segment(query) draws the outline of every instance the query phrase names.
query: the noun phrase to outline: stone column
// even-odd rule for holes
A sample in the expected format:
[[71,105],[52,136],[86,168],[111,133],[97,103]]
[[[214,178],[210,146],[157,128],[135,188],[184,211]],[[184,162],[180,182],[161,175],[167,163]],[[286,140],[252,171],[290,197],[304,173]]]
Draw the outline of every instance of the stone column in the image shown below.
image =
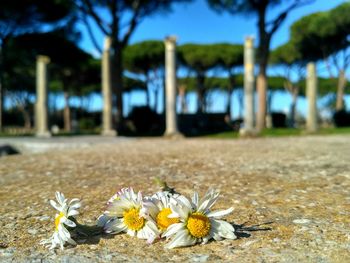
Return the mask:
[[255,134],[254,125],[254,67],[254,38],[252,37],[246,37],[244,47],[244,127],[240,130],[240,134],[244,136],[245,135],[250,136]]
[[307,74],[306,87],[306,91],[308,107],[307,120],[306,127],[308,132],[316,132],[318,128],[318,123],[317,118],[318,120],[317,101],[317,82],[316,67],[314,63],[308,63],[307,66]]
[[47,98],[48,96],[47,92],[48,90],[47,85],[48,87],[47,65],[50,61],[49,57],[40,55],[37,56],[36,69],[36,95],[35,114],[36,136],[39,137],[51,137],[51,134],[48,128],[48,102]]
[[111,66],[111,43],[112,41],[110,37],[105,37],[104,50],[102,56],[102,66],[101,70],[102,80],[102,84],[103,106],[102,131],[102,135],[107,136],[116,136],[117,132],[112,127],[112,89]]
[[166,93],[165,107],[166,113],[165,111],[166,117],[166,127],[165,136],[174,136],[179,135],[177,124],[176,105],[176,36],[170,36],[165,39],[165,62],[166,72],[165,76],[166,86],[165,94]]

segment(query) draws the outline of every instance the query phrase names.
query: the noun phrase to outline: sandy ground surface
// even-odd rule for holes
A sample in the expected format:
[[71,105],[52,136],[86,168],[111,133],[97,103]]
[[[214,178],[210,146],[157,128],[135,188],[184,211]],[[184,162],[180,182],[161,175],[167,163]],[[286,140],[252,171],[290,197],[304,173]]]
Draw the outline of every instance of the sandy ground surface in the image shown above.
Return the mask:
[[[0,157],[0,262],[189,262],[350,262],[350,136],[311,136],[282,138],[225,140],[199,139],[182,139],[178,140],[156,139],[113,140],[109,143],[92,144],[87,147],[54,147],[48,152]],[[237,240],[228,240],[185,248],[170,250],[165,249],[163,240],[150,246],[143,241],[125,235],[103,236],[88,239],[75,247],[70,247],[62,251],[49,251],[40,245],[39,241],[50,236],[54,228],[54,211],[47,202],[53,198],[56,190],[63,191],[68,198],[78,197],[84,201],[79,221],[92,225],[105,208],[105,202],[121,187],[133,186],[135,190],[141,190],[145,194],[151,194],[159,189],[154,182],[154,177],[160,177],[181,193],[189,196],[195,190],[202,194],[210,187],[220,189],[222,195],[214,208],[235,207],[234,213],[226,218],[231,223],[247,226],[262,224],[259,231],[244,231]]]

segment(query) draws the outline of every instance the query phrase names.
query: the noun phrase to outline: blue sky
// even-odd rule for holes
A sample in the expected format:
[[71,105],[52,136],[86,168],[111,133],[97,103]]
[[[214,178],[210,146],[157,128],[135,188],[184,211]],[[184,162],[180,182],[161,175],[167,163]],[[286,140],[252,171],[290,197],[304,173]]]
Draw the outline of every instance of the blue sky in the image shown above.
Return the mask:
[[[166,35],[178,35],[178,44],[191,43],[211,43],[220,42],[243,43],[244,37],[248,35],[257,36],[256,23],[256,18],[253,16],[230,15],[226,13],[219,14],[210,9],[205,0],[197,0],[190,4],[178,4],[173,7],[173,12],[165,15],[159,14],[145,19],[137,28],[131,38],[130,43],[153,39],[163,40]],[[288,41],[289,35],[289,28],[291,24],[303,16],[320,11],[328,10],[344,2],[344,0],[316,0],[313,4],[302,7],[291,12],[282,26],[273,37],[271,46],[274,48]],[[274,96],[272,110],[288,111],[290,100],[289,96],[283,93],[279,93]],[[83,31],[83,36],[79,46],[98,57],[99,55],[92,43],[84,27],[82,25],[78,27]],[[225,106],[227,99],[222,93],[215,94],[215,101],[212,108],[213,111],[221,111]],[[124,98],[134,105],[141,105],[145,103],[145,97],[143,93],[137,92],[129,98]],[[286,7],[286,5],[282,5],[269,11],[268,18],[274,18],[279,11]],[[95,95],[92,105],[92,109],[101,109],[101,98]],[[195,109],[195,97],[190,95],[189,98],[189,109]],[[298,110],[305,113],[306,102],[300,99]],[[93,28],[102,46],[103,40],[103,35],[99,33],[97,28]],[[237,115],[237,103],[234,99],[234,115]],[[151,103],[155,98],[151,97]]]
[[[190,43],[211,43],[220,42],[243,43],[244,37],[248,35],[252,35],[257,36],[256,27],[256,19],[254,16],[238,15],[233,16],[226,13],[219,14],[210,9],[205,0],[196,0],[192,3],[188,4],[178,4],[173,6],[173,12],[166,14],[158,14],[151,17],[147,18],[139,25],[131,38],[130,43],[151,39],[156,39],[163,40],[165,36],[174,34],[179,37],[179,44]],[[288,40],[289,28],[291,24],[303,16],[316,12],[330,9],[344,2],[344,0],[317,0],[312,4],[304,6],[291,12],[284,23],[275,35],[272,41],[272,49]],[[95,53],[95,49],[90,40],[85,30],[81,27],[83,31],[83,38],[80,44],[81,47],[90,52]],[[269,11],[269,17],[274,18],[279,11],[283,9],[284,5],[282,5]],[[95,33],[100,37],[102,46],[103,40],[103,35],[99,34],[96,27]]]

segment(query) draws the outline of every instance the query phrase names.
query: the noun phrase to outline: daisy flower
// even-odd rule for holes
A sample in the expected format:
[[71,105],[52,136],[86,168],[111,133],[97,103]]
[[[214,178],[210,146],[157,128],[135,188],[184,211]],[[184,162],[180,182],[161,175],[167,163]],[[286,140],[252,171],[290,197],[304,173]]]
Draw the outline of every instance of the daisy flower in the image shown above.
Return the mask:
[[171,194],[167,191],[159,192],[150,197],[146,197],[143,203],[143,207],[141,211],[145,216],[151,217],[156,223],[158,230],[162,234],[170,225],[181,222],[179,218],[169,218],[168,216],[173,213],[170,207],[170,204],[175,204],[177,203],[176,199],[181,195],[175,194]]
[[100,221],[103,226],[106,233],[111,233],[116,234],[121,232],[125,232],[131,236],[135,236],[141,239],[151,239],[159,235],[156,224],[150,218],[146,218],[143,213],[141,213],[142,204],[143,200],[141,192],[135,193],[132,188],[124,188],[118,193],[118,197],[113,199],[110,203],[105,214],[108,217],[101,217]]
[[234,208],[230,208],[226,210],[216,211],[210,211],[211,207],[215,204],[219,196],[219,192],[210,189],[200,201],[198,195],[195,191],[191,202],[186,197],[180,196],[177,200],[177,205],[170,204],[171,210],[174,212],[167,217],[174,218],[180,218],[180,222],[170,225],[163,235],[168,239],[170,239],[170,243],[165,246],[168,248],[173,248],[193,245],[197,243],[207,243],[210,239],[221,240],[224,238],[229,239],[236,239],[234,232],[235,231],[233,226],[227,222],[219,219],[220,218],[232,212]]
[[59,212],[55,217],[55,230],[52,236],[48,239],[41,241],[41,244],[45,245],[51,249],[53,249],[59,246],[62,250],[66,242],[70,244],[75,245],[76,243],[71,237],[70,233],[67,227],[74,228],[76,225],[70,218],[74,217],[80,213],[76,210],[80,208],[81,204],[78,199],[72,199],[68,204],[68,199],[66,199],[62,193],[56,191],[56,198],[57,202],[50,200],[50,204]]

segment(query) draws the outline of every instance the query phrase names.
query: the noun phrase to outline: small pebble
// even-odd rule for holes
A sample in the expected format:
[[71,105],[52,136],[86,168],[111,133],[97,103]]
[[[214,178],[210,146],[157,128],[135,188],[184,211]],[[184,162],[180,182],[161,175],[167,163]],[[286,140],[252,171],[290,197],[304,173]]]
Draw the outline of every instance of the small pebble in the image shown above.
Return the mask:
[[198,254],[200,255],[194,255],[191,260],[193,262],[207,262],[207,261],[209,257],[209,255],[202,255]]
[[299,224],[308,224],[312,221],[308,219],[296,219],[292,221],[294,222],[292,223]]
[[44,215],[38,218],[40,219],[38,220],[42,221],[46,221],[50,219],[50,217],[46,215]]
[[36,235],[38,232],[38,230],[36,229],[29,229],[27,232],[32,235]]

